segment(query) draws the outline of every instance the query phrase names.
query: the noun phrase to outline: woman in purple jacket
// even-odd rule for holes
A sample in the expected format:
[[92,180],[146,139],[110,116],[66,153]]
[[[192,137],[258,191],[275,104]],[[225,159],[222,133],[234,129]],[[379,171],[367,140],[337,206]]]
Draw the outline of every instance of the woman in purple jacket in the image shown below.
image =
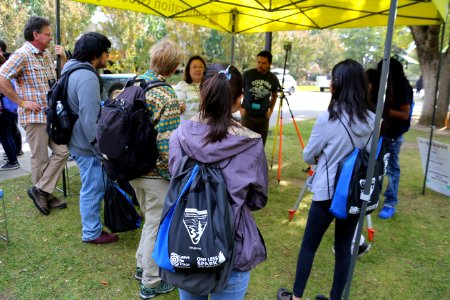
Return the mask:
[[[233,212],[235,223],[235,249],[241,249],[235,255],[234,267],[226,288],[218,293],[210,293],[211,299],[230,299],[235,300],[244,299],[250,276],[250,270],[267,258],[265,246],[251,215],[250,211],[263,208],[266,204],[268,183],[267,164],[262,141],[260,135],[242,126],[232,118],[232,113],[239,110],[242,96],[242,77],[239,71],[233,66],[221,64],[208,65],[200,90],[201,101],[200,110],[196,117],[182,122],[170,137],[169,158],[169,168],[171,172],[175,170],[182,157],[181,147],[188,156],[203,163],[218,163],[221,168],[230,197],[230,204]],[[180,289],[180,299],[206,300],[209,296],[197,296]],[[252,247],[243,247],[243,240],[253,240]]]

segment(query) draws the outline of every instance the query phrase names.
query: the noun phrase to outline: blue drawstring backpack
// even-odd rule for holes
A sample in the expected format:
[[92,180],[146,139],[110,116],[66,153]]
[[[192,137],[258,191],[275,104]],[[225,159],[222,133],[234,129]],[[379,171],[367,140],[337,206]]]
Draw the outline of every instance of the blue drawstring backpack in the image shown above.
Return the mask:
[[220,292],[226,287],[230,275],[232,271],[235,254],[234,247],[234,218],[230,203],[230,197],[222,173],[219,163],[205,164],[190,158],[181,147],[183,156],[172,176],[166,198],[160,226],[152,256],[159,267],[159,275],[162,280],[195,295],[207,295],[212,292]]
[[160,225],[152,255],[152,257],[158,266],[162,268],[166,269],[172,272],[175,272],[169,257],[169,236],[170,226],[172,219],[174,211],[181,199],[186,193],[189,189],[198,171],[199,167],[198,165],[195,165],[191,172],[188,180],[184,186],[175,203],[171,206]]
[[[348,130],[341,120],[339,120],[344,127],[352,143],[353,149],[350,153],[339,162],[335,180],[335,191],[333,196],[331,205],[329,210],[336,218],[345,219],[350,215],[358,215],[362,206],[361,193],[364,191],[365,181],[369,158],[369,153],[365,149],[371,138],[373,133],[372,132],[364,148],[362,149],[356,147]],[[366,214],[370,214],[378,207],[382,178],[384,174],[384,158],[380,155],[382,144],[382,137],[379,138],[373,176],[371,182],[370,198],[367,207]]]

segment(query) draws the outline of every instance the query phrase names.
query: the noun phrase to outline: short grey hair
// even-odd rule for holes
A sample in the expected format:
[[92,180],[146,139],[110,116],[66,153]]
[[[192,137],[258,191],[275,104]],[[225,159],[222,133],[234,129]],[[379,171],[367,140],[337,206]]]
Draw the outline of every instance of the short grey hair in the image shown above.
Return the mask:
[[181,61],[181,48],[174,41],[167,39],[163,39],[152,47],[150,50],[150,69],[161,75],[166,76],[171,75],[177,68]]

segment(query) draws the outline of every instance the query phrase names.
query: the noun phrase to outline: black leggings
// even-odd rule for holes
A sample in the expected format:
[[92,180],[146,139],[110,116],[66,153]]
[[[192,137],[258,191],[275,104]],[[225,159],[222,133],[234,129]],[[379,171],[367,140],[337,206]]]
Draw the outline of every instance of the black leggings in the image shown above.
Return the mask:
[[[329,211],[331,200],[325,201],[312,201],[297,264],[296,275],[294,285],[293,292],[296,297],[302,297],[310,274],[314,258],[323,236],[330,224],[335,218]],[[333,283],[330,295],[330,300],[341,299],[349,270],[351,258],[350,250],[353,237],[358,220],[356,216],[346,219],[336,219],[335,226],[335,265]]]
[[14,115],[14,118],[12,122],[13,123],[11,131],[12,131],[12,137],[14,141],[15,146],[17,155],[19,155],[22,151],[22,137],[18,126],[18,115],[16,112]]
[[12,127],[14,120],[14,114],[5,109],[4,109],[0,117],[0,140],[4,149],[5,153],[6,153],[8,158],[8,162],[12,164],[17,163],[17,156],[16,147],[12,135]]

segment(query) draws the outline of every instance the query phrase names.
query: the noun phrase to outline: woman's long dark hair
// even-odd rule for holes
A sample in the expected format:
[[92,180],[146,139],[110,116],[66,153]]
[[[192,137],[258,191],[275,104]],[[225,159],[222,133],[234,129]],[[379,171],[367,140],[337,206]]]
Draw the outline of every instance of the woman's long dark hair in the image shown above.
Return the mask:
[[[389,107],[392,107],[392,104],[395,103],[396,99],[404,99],[408,97],[406,93],[405,87],[409,87],[411,89],[409,82],[403,70],[403,65],[399,61],[394,58],[390,58],[389,75],[387,81],[386,93],[386,97],[385,101]],[[377,69],[381,74],[382,65],[383,61],[381,60],[377,65]]]
[[328,110],[330,115],[329,119],[334,120],[339,119],[344,111],[349,116],[349,126],[355,121],[355,117],[363,122],[367,123],[368,110],[368,85],[364,69],[359,63],[351,59],[347,59],[335,65],[332,71],[332,95]]
[[375,113],[378,99],[378,94],[380,82],[380,72],[376,69],[371,68],[366,70],[366,76],[370,87],[369,92],[369,109],[373,112]]
[[220,63],[215,63],[207,66],[204,78],[200,86],[200,94],[201,98],[200,111],[200,118],[204,119],[210,127],[205,139],[205,143],[213,143],[217,141],[221,141],[226,135],[229,127],[236,123],[232,118],[232,108],[236,100],[242,93],[242,86],[243,82],[241,74],[234,66]]

